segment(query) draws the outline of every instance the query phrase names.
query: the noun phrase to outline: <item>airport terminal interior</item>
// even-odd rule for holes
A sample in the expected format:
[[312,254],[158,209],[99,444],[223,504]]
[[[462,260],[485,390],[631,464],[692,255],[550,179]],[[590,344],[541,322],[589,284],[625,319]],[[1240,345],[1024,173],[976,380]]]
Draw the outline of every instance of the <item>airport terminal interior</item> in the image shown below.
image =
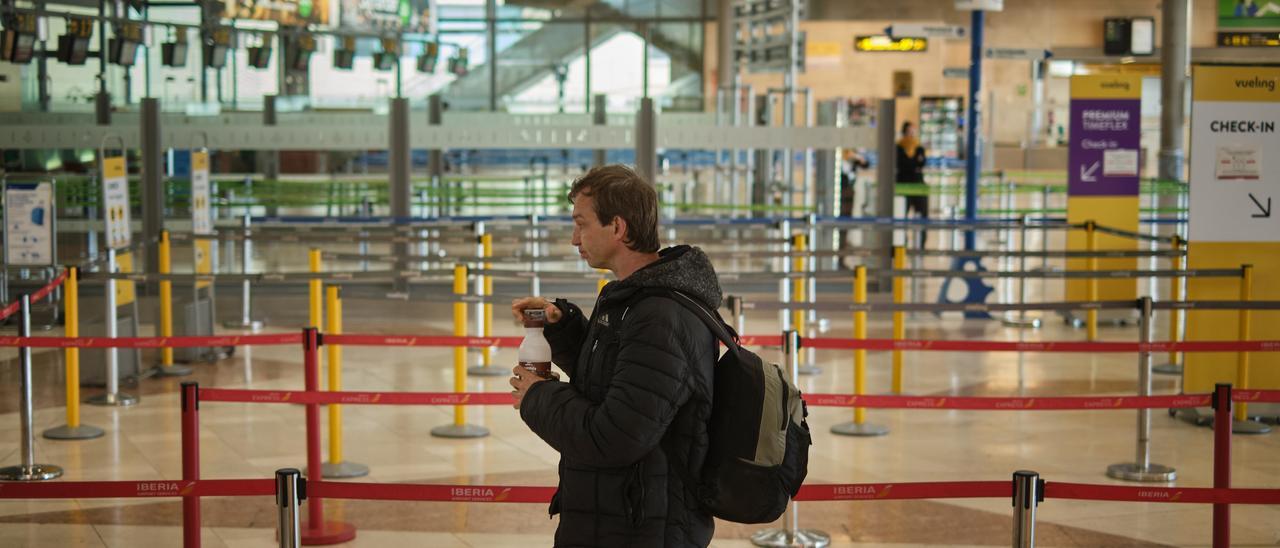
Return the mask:
[[[548,510],[563,472],[560,453],[522,421],[509,384],[526,330],[509,311],[518,297],[567,298],[588,313],[621,280],[578,254],[569,188],[594,167],[622,163],[656,192],[660,246],[694,245],[711,259],[723,297],[719,313],[751,350],[804,394],[811,440],[804,486],[772,523],[716,521],[711,546],[880,547],[935,546],[1202,547],[1280,546],[1280,210],[1280,90],[1280,0],[133,0],[0,0],[0,174],[4,265],[0,296],[0,547],[553,546],[561,518]],[[595,495],[623,500],[634,523],[664,503],[644,486]],[[644,474],[637,454],[599,474]],[[717,403],[744,397],[715,388]],[[591,399],[588,430],[603,403]]]

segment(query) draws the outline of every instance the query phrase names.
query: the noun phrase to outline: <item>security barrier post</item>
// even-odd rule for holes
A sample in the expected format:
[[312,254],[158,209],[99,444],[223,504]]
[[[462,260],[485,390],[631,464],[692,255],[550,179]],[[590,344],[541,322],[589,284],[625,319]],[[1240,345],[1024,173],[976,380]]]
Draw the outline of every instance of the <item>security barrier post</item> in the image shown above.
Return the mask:
[[[791,303],[792,299],[791,287],[792,281],[790,275],[792,268],[792,262],[783,257],[781,261],[781,267],[782,276],[779,282],[779,301],[785,305]],[[781,246],[783,251],[794,250],[790,238],[790,222],[783,219],[778,226],[780,239],[784,242]],[[779,311],[779,322],[783,331],[792,329],[791,308],[788,306]]]
[[[1234,433],[1251,435],[1269,433],[1271,429],[1268,425],[1249,419],[1247,411],[1247,403],[1241,402],[1235,407],[1233,429]],[[1242,390],[1250,389],[1250,370],[1249,353],[1245,351],[1238,351],[1237,355],[1236,381]],[[1252,300],[1253,265],[1242,265],[1240,283],[1240,302],[1247,303]],[[1249,341],[1251,337],[1251,310],[1242,307],[1238,312],[1238,341],[1243,342]]]
[[[1098,260],[1096,256],[1097,248],[1097,238],[1096,223],[1091,220],[1085,223],[1086,236],[1087,240],[1086,248],[1090,255],[1087,260],[1088,270],[1091,274],[1087,284],[1087,300],[1091,303],[1096,303],[1099,297],[1098,292],[1098,280],[1093,273],[1098,269]],[[1087,340],[1092,342],[1097,340],[1097,329],[1098,313],[1096,308],[1090,308],[1086,313]]]
[[738,334],[741,335],[745,333],[745,316],[742,297],[738,296],[730,296],[726,298],[727,305],[733,318],[734,324]]
[[[866,321],[867,314],[861,305],[867,305],[867,275],[865,266],[861,265],[855,268],[854,293],[854,303],[860,307],[853,313],[854,327],[854,338],[858,340],[865,340],[867,336]],[[889,430],[885,426],[865,423],[865,408],[854,407],[854,421],[847,423],[838,424],[830,428],[831,432],[836,434],[854,436],[878,436],[887,434]],[[866,349],[854,349],[854,396],[866,394]]]
[[[196,382],[183,382],[180,395],[181,414],[182,478],[184,482],[198,481],[200,476],[199,459],[200,452],[199,439],[199,388]],[[182,499],[184,548],[198,548],[200,544],[201,514],[201,504],[198,496],[184,494]]]
[[[792,259],[794,271],[798,273],[807,272],[807,256],[808,248],[806,235],[802,233],[794,236],[792,240]],[[797,308],[793,313],[792,327],[797,334],[808,333],[807,329],[811,327],[808,323],[808,311],[803,308]],[[794,302],[801,306],[808,301],[807,295],[808,287],[808,278],[799,278],[793,286],[793,292]],[[811,362],[798,366],[798,372],[802,375],[815,375],[820,373],[821,369]]]
[[[113,347],[105,349],[106,358],[105,379],[106,386],[105,393],[92,397],[86,401],[92,405],[125,407],[136,404],[139,399],[135,396],[119,392],[118,348]],[[114,278],[107,278],[104,291],[106,312],[105,317],[107,338],[115,339],[118,335],[117,302],[116,290],[117,283]],[[114,275],[117,269],[116,256],[116,250],[108,247],[107,254],[107,272]]]
[[[1170,350],[1167,363],[1155,366],[1152,371],[1158,374],[1181,375],[1183,370],[1177,350]],[[1180,309],[1175,308],[1170,310],[1169,331],[1169,342],[1177,343],[1180,339],[1183,314]],[[1175,276],[1170,279],[1170,302],[1180,302],[1183,298],[1182,284],[1185,278]],[[1175,271],[1185,271],[1185,254],[1180,254],[1173,259]],[[1179,236],[1175,234],[1172,238],[1172,247],[1175,252],[1182,250],[1183,243]]]
[[[892,287],[894,304],[900,304],[904,303],[905,280],[901,274],[906,268],[906,255],[904,246],[895,246],[893,252],[894,269],[899,273],[893,276]],[[894,349],[892,353],[892,393],[901,395],[903,391],[903,352],[899,349]],[[895,310],[892,315],[893,325],[893,340],[901,340],[905,339],[905,313],[901,310]]]
[[[773,548],[819,548],[829,546],[831,540],[828,534],[819,530],[799,528],[799,503],[790,501],[782,518],[782,527],[764,530],[754,533],[750,539],[754,546]],[[782,340],[784,357],[784,365],[789,372],[793,383],[799,383],[799,367],[800,337],[798,331],[788,330],[783,332]]]
[[[58,466],[35,463],[35,450],[33,420],[33,401],[31,349],[27,347],[19,347],[20,373],[20,382],[21,464],[0,469],[0,480],[13,481],[40,481],[54,479],[62,475],[62,469]],[[30,296],[25,294],[20,297],[20,313],[19,337],[31,337],[30,305]]]
[[[1220,383],[1215,386],[1215,391],[1212,403],[1214,411],[1214,468],[1213,487],[1220,489],[1231,488],[1231,451],[1232,421],[1232,385],[1228,383]],[[1213,508],[1213,548],[1230,548],[1230,505],[1214,503]]]
[[[320,328],[323,324],[322,302],[323,296],[322,280],[317,276],[308,281],[309,293],[309,304],[308,327]],[[320,274],[322,268],[321,257],[321,251],[317,248],[311,248],[309,252],[309,271],[313,274]]]
[[[325,521],[323,509],[322,498],[313,498],[308,507],[308,520],[302,531],[302,543],[308,545],[324,545],[341,543],[353,539],[356,534],[354,526],[348,523],[335,521]],[[308,480],[313,483],[322,481],[322,474],[320,424],[320,404],[312,403],[305,406],[306,420],[307,467]],[[319,347],[322,343],[319,331],[314,327],[306,327],[303,331],[305,386],[306,392],[319,392]]]
[[299,470],[292,468],[276,470],[276,496],[279,515],[277,536],[279,548],[297,548],[301,545],[299,504],[306,498],[305,487]]
[[[81,424],[80,409],[79,348],[69,347],[65,349],[66,403],[66,424],[46,430],[42,435],[48,439],[63,440],[93,439],[101,436],[105,433],[100,427]],[[64,303],[65,336],[69,338],[79,337],[79,316],[78,267],[69,265],[65,282]]]
[[[466,423],[466,407],[462,405],[454,405],[454,422],[431,429],[431,435],[446,438],[475,438],[487,436],[490,432],[486,427]],[[460,298],[453,304],[454,318],[454,337],[467,337],[467,305],[462,299],[467,293],[467,269],[465,265],[457,264],[454,269],[454,277],[453,292]],[[465,392],[467,386],[466,345],[453,346],[454,392],[459,393]]]
[[[481,348],[482,365],[468,369],[469,374],[480,376],[508,376],[511,372],[500,367],[493,367],[492,361],[494,346],[486,346]],[[477,325],[478,332],[485,338],[492,337],[493,321],[493,302],[477,302],[477,311],[482,315],[478,318]],[[493,297],[493,276],[484,275],[479,277],[476,287],[480,295],[486,297]],[[482,234],[480,238],[479,252],[482,258],[487,259],[492,257],[492,234]],[[492,263],[483,261],[482,265],[485,270],[492,268]]]
[[1013,541],[1012,545],[1016,548],[1033,548],[1035,544],[1035,532],[1036,510],[1039,502],[1043,502],[1044,490],[1044,483],[1035,471],[1018,471],[1013,474],[1013,502],[1014,512]]
[[[1018,288],[1018,295],[1017,304],[1026,305],[1027,263],[1027,252],[1026,245],[1028,229],[1028,218],[1024,215],[1019,220],[1019,265],[1018,272],[1023,273],[1017,278]],[[1013,318],[1006,314],[1002,321],[1003,325],[1023,328],[1039,328],[1041,324],[1040,318],[1027,318],[1027,310],[1023,309],[1018,311],[1017,317]],[[1009,283],[1013,283],[1010,278]]]
[[[1137,409],[1137,438],[1135,462],[1110,465],[1107,470],[1108,476],[1119,480],[1141,482],[1173,482],[1176,478],[1176,472],[1174,468],[1150,462],[1151,408]],[[1152,354],[1146,346],[1151,340],[1152,299],[1148,296],[1144,296],[1137,301],[1139,312],[1139,342],[1144,345],[1139,354],[1139,397],[1147,397],[1151,395],[1151,362]]]
[[[369,467],[363,464],[344,460],[343,447],[342,405],[336,404],[328,404],[329,426],[329,462],[322,464],[322,476],[326,478],[349,478],[366,476],[369,472]],[[328,312],[326,332],[330,334],[342,334],[342,301],[340,297],[340,287],[332,285],[327,287],[326,302]],[[334,392],[341,391],[342,345],[330,344],[326,346],[328,361],[328,390]]]
[[[246,276],[242,283],[241,320],[224,322],[224,327],[240,329],[257,330],[263,328],[264,322],[260,320],[252,320],[251,282],[247,277],[252,256],[252,243],[251,216],[247,214],[242,217],[242,234],[243,238],[241,248],[241,273]],[[361,240],[361,246],[367,246],[366,240]],[[367,248],[363,248],[361,254],[367,254]]]
[[[161,338],[173,337],[173,325],[172,282],[166,278],[159,281],[159,294],[160,306],[159,317]],[[172,347],[166,346],[161,348],[161,362],[160,367],[156,368],[156,374],[163,376],[185,376],[191,374],[192,368],[188,366],[178,366],[174,364],[174,353]],[[158,257],[160,275],[166,275],[171,273],[171,244],[168,230],[161,230]]]

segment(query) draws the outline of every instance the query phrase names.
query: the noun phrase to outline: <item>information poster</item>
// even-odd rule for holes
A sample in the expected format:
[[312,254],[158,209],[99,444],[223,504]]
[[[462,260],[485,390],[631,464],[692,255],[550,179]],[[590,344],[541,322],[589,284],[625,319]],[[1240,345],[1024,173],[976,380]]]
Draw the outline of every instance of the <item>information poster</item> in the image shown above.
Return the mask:
[[305,26],[309,24],[327,25],[329,21],[329,8],[330,0],[226,0],[224,16],[233,19],[248,19],[274,21],[287,26]]
[[[1188,265],[1191,269],[1232,269],[1251,264],[1253,276],[1251,299],[1257,301],[1280,301],[1280,196],[1280,81],[1280,67],[1198,66],[1194,68],[1189,167],[1190,195]],[[1228,382],[1243,386],[1236,374],[1236,356],[1232,353],[1187,353],[1184,370],[1184,392],[1210,392],[1216,383]],[[1238,311],[1201,311],[1192,309],[1187,316],[1187,340],[1236,340],[1239,335]],[[1240,300],[1239,278],[1190,278],[1187,283],[1189,301]],[[1251,353],[1248,389],[1280,389],[1280,353]],[[1280,311],[1252,310],[1251,340],[1280,340]]]
[[[209,156],[208,151],[192,151],[191,156],[191,209],[193,233],[199,235],[206,235],[214,233],[212,221],[210,201],[210,179]],[[207,274],[212,273],[212,241],[205,239],[195,239],[194,243],[195,253],[195,273],[200,274]],[[211,282],[197,282],[196,287],[200,288],[207,287]]]
[[[1070,129],[1068,159],[1068,222],[1079,225],[1091,220],[1100,226],[1130,231],[1138,230],[1140,174],[1141,107],[1142,75],[1121,73],[1077,76],[1071,78]],[[1104,279],[1097,283],[1097,300],[1128,300],[1137,298],[1137,282],[1133,279]],[[1098,233],[1096,243],[1097,250],[1134,250],[1137,245],[1134,239]],[[1089,301],[1089,279],[1066,280],[1067,301]],[[1101,258],[1096,261],[1098,270],[1133,270],[1138,265],[1134,258]],[[1085,231],[1075,230],[1068,233],[1068,250],[1087,251],[1088,243]],[[1074,258],[1067,261],[1068,271],[1089,269],[1088,258]]]
[[107,245],[112,249],[128,248],[131,244],[131,226],[129,188],[124,157],[107,157],[102,160],[102,182],[103,204]]
[[8,183],[4,188],[4,234],[5,264],[19,266],[51,266],[55,261],[53,218],[55,211],[53,207],[54,194],[52,183],[47,182],[33,183]]

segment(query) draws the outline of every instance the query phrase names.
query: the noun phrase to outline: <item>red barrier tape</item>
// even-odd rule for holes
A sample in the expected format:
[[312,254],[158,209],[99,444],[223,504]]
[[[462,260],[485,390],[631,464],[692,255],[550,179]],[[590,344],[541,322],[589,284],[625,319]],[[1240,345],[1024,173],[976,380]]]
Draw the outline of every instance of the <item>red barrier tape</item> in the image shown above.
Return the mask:
[[1100,397],[966,397],[938,396],[934,397],[879,395],[804,394],[807,405],[818,407],[852,407],[894,409],[998,410],[1020,411],[1029,410],[1095,410],[1120,409],[1208,407],[1212,398],[1207,394],[1141,397],[1135,396]]
[[118,338],[90,337],[69,338],[63,337],[0,337],[0,347],[61,348],[151,348],[174,347],[212,347],[266,345],[300,345],[302,341],[301,333],[201,337],[122,337]]
[[1280,504],[1280,489],[1243,489],[1138,487],[1050,482],[1045,483],[1045,499],[1065,499],[1105,501],[1183,503],[1246,504],[1260,504],[1269,505]]
[[1239,389],[1232,391],[1232,400],[1235,402],[1245,402],[1280,403],[1280,390],[1253,390]]
[[824,338],[802,338],[802,347],[826,349],[904,350],[909,351],[999,351],[1022,352],[1138,352],[1145,351],[1157,353],[1162,352],[1268,352],[1280,351],[1280,341],[1198,341],[1141,343],[1131,342],[1075,342],[1065,341],[1031,342],[991,341],[862,339]]
[[271,479],[230,479],[226,480],[200,480],[194,481],[172,480],[140,481],[91,481],[32,483],[18,483],[0,482],[0,499],[74,499],[97,498],[140,498],[194,496],[270,496],[275,494],[275,481]]
[[[35,292],[30,295],[30,303],[35,304],[50,294],[53,290],[64,282],[68,272],[64,269],[61,273],[47,284]],[[0,310],[0,320],[6,319],[13,314],[19,311],[21,304],[20,298],[1,309]]]
[[277,403],[300,404],[370,404],[393,405],[511,405],[515,402],[509,392],[457,393],[368,392],[280,391],[211,388],[200,390],[200,400],[206,402]]
[[322,481],[307,483],[308,497],[343,499],[421,501],[513,503],[542,503],[549,502],[556,491],[556,487],[541,487],[462,485],[385,484],[371,483],[355,483]]
[[468,337],[446,336],[382,335],[333,334],[323,336],[323,343],[327,345],[378,346],[423,347],[451,347],[455,346],[476,347],[519,347],[522,337]]
[[1012,483],[1008,481],[965,481],[959,482],[856,484],[815,484],[802,486],[794,500],[801,501],[885,500],[968,498],[1008,498],[1012,496]]

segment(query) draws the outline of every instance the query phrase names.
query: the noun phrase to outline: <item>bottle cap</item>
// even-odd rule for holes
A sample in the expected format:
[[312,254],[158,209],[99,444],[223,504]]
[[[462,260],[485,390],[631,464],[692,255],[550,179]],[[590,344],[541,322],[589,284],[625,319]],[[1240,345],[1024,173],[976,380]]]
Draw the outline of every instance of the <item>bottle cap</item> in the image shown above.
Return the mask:
[[546,312],[542,309],[523,309],[523,325],[527,328],[544,328],[546,321]]

